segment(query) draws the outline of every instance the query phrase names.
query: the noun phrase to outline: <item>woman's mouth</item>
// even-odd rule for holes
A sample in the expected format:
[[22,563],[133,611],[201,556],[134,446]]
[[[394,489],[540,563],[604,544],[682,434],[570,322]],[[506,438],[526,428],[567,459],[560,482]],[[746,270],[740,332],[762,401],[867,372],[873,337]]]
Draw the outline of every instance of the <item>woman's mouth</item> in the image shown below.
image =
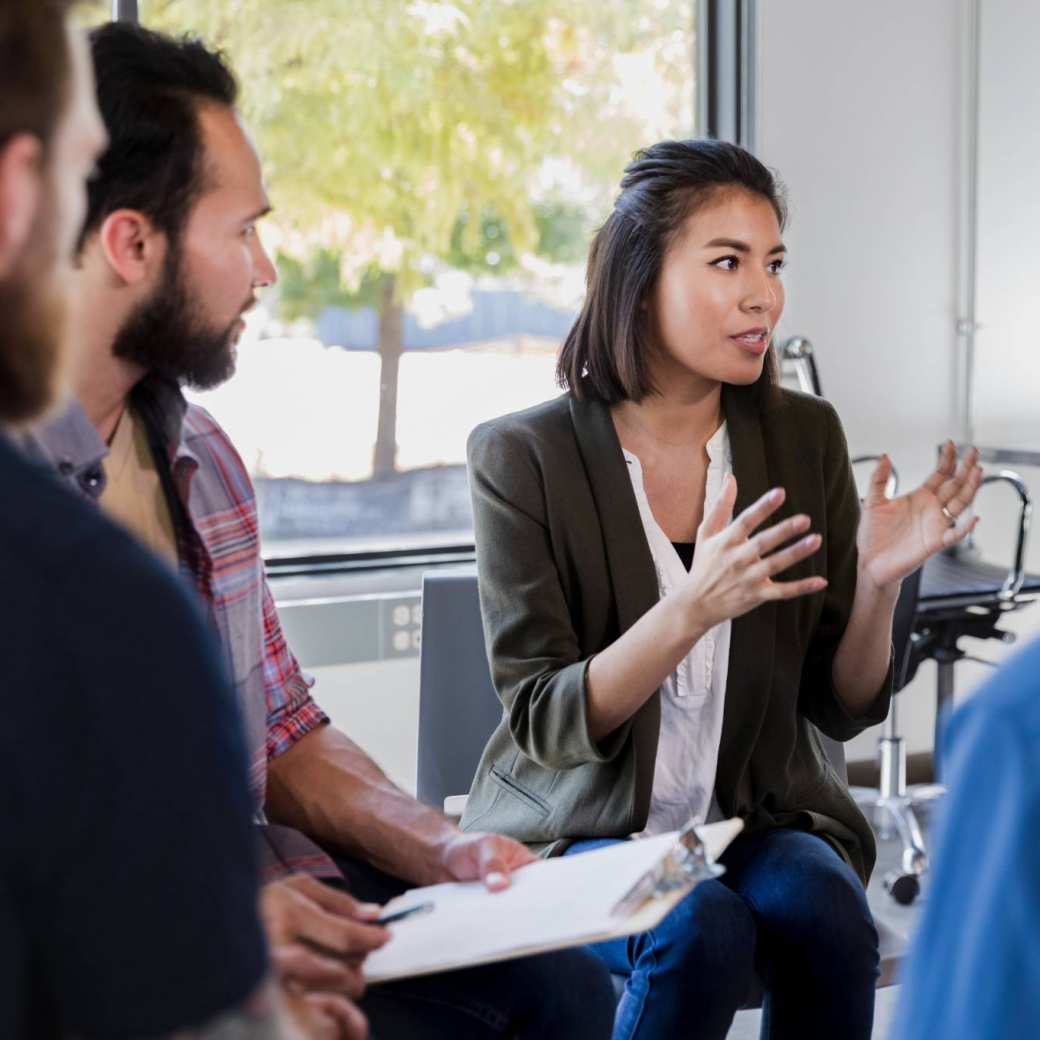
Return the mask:
[[756,327],[728,337],[742,349],[756,356],[761,356],[768,349],[770,334],[766,327]]

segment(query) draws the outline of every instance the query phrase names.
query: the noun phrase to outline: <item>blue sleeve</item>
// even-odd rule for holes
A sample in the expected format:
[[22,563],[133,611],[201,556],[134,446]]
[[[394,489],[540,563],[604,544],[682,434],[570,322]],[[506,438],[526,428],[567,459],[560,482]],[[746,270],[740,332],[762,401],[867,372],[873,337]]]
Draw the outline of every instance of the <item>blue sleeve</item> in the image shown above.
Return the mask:
[[1040,1019],[1040,875],[1040,711],[1040,644],[1034,644],[1000,671],[952,718],[946,740],[949,790],[932,848],[933,876],[917,934],[903,976],[901,1002],[891,1040],[962,1040],[966,1037],[983,1040],[1034,1035]]
[[206,1021],[219,1012],[242,1004],[266,973],[266,952],[258,917],[258,883],[245,752],[238,715],[209,630],[178,580],[136,547],[120,539],[116,551],[70,579],[53,628],[65,646],[58,650],[73,708],[66,719],[54,719],[44,745],[48,776],[37,789],[43,800],[32,808],[41,847],[52,852],[33,910],[33,927],[63,1035],[151,1035]]

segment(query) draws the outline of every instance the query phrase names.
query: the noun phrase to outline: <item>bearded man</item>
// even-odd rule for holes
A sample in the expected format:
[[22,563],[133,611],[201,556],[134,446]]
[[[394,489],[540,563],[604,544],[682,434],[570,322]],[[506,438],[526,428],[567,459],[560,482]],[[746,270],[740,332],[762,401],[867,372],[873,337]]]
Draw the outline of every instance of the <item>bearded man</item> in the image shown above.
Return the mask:
[[185,401],[181,387],[212,388],[232,375],[244,315],[277,274],[257,235],[257,224],[270,209],[259,158],[236,110],[237,84],[224,59],[197,40],[177,39],[116,23],[91,34],[100,106],[111,143],[90,186],[90,203],[79,255],[84,363],[76,384],[78,405],[43,431],[40,441],[73,488],[97,502],[192,582],[220,636],[245,722],[254,799],[253,817],[266,842],[264,917],[275,963],[287,985],[356,998],[378,1037],[606,1037],[611,1033],[614,1001],[609,977],[596,958],[580,949],[374,987],[362,996],[364,955],[387,940],[387,932],[373,924],[373,906],[415,885],[482,879],[491,889],[507,886],[510,872],[533,859],[524,846],[499,834],[463,833],[456,825],[397,788],[356,744],[328,723],[282,633],[260,554],[255,496],[247,471],[225,432],[204,410]]

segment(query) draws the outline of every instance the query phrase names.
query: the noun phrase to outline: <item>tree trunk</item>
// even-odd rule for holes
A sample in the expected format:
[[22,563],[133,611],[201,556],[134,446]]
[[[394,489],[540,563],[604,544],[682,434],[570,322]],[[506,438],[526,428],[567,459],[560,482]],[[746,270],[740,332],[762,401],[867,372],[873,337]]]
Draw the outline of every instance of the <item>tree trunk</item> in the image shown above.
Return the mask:
[[373,476],[377,478],[396,472],[396,421],[399,365],[403,347],[404,314],[402,305],[395,300],[395,275],[386,275],[380,288],[379,318],[380,392],[377,431],[373,462]]

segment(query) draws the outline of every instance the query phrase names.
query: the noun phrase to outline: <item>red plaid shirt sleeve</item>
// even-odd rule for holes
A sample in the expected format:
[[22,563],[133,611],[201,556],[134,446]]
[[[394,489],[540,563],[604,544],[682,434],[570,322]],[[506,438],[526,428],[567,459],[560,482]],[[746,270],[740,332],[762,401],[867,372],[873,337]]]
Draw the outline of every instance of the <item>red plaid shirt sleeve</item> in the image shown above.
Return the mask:
[[275,604],[266,579],[263,583],[264,673],[268,715],[267,736],[267,756],[269,760],[285,752],[309,732],[329,722],[329,718],[312,698],[310,690],[314,683],[314,679],[304,674],[285,640]]

